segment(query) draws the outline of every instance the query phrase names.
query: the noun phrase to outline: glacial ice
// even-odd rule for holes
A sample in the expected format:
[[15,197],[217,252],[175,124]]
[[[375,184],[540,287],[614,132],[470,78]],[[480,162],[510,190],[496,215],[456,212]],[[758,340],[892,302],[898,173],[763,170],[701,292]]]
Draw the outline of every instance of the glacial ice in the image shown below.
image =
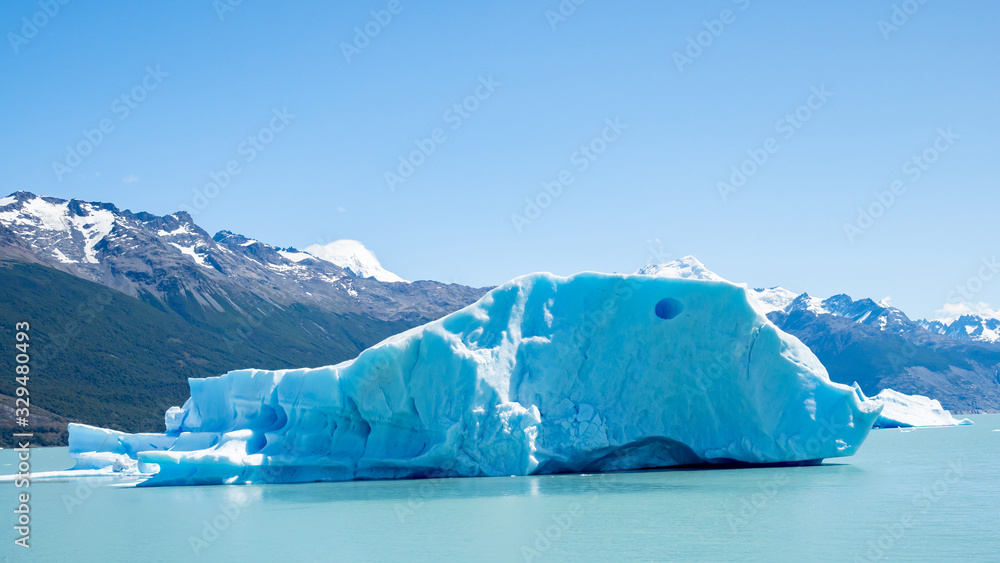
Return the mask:
[[869,400],[883,405],[883,409],[874,425],[875,428],[921,427],[940,426],[972,425],[972,421],[966,418],[961,420],[956,419],[949,411],[944,409],[938,400],[919,395],[908,395],[886,388]]
[[523,276],[502,285],[464,309],[384,340],[347,362],[320,368],[273,371],[246,369],[190,382],[191,398],[167,412],[165,434],[127,434],[76,424],[70,426],[70,449],[80,468],[116,467],[151,475],[144,485],[212,484],[467,476],[496,476],[601,471],[695,464],[762,463],[814,463],[826,458],[852,455],[866,438],[881,408],[850,387],[831,382],[824,367],[805,345],[777,328],[751,304],[746,289],[728,282],[583,272],[567,278],[542,273]]

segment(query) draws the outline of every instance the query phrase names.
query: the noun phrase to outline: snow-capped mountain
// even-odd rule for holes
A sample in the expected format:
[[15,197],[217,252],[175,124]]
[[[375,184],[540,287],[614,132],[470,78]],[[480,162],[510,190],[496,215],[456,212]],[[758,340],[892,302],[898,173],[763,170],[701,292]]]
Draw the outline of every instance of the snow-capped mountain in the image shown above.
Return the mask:
[[713,281],[728,281],[715,273],[707,269],[698,259],[693,256],[688,255],[680,259],[661,264],[652,264],[642,267],[636,272],[637,274],[686,279],[695,279]]
[[961,316],[950,323],[939,320],[919,320],[920,325],[932,332],[958,339],[996,343],[1000,343],[1000,318],[970,314]]
[[332,263],[349,270],[359,277],[372,278],[380,281],[392,283],[408,282],[399,276],[383,268],[374,254],[361,243],[355,240],[344,239],[331,242],[325,245],[314,244],[306,248],[304,252],[296,253],[282,253],[285,257],[296,262],[302,260],[306,256],[312,256]]
[[844,318],[856,323],[875,327],[883,331],[905,332],[917,329],[919,325],[910,319],[900,310],[883,303],[877,303],[871,299],[854,300],[846,294],[839,294],[823,300],[811,297],[807,293],[803,293],[782,310],[788,312],[799,309],[805,310],[818,314],[826,314]]
[[24,238],[30,238],[33,244],[45,247],[51,258],[61,263],[75,264],[79,263],[98,264],[96,245],[110,234],[115,224],[115,207],[104,204],[96,204],[37,197],[22,191],[0,199],[0,224],[6,227],[13,233]]
[[134,213],[107,203],[95,203],[38,196],[27,192],[18,192],[0,199],[0,257],[44,264],[131,295],[176,310],[194,306],[219,312],[230,310],[244,315],[258,308],[261,302],[278,308],[301,302],[335,314],[355,312],[386,320],[436,318],[476,300],[484,290],[427,281],[409,283],[381,267],[374,255],[357,241],[339,241],[316,249],[317,255],[292,249],[280,249],[229,231],[221,231],[213,237],[196,225],[188,213],[180,212],[160,217],[144,212]]
[[786,308],[800,296],[791,291],[781,287],[773,287],[771,288],[752,288],[751,296],[756,298],[758,308],[766,314],[776,311],[780,311]]

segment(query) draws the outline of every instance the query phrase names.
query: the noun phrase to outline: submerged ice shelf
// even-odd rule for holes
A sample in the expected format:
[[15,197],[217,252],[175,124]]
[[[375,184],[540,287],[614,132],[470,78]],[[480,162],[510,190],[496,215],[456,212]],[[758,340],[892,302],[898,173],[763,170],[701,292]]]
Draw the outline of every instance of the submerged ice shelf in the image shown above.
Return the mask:
[[850,387],[832,383],[817,358],[797,339],[780,331],[749,302],[746,289],[727,282],[585,273],[566,278],[543,273],[523,276],[494,289],[477,302],[443,318],[392,337],[362,352],[357,358],[330,367],[273,371],[246,369],[211,378],[190,380],[191,399],[167,412],[165,434],[127,434],[75,424],[70,426],[70,449],[81,469],[119,468],[122,472],[151,473],[147,485],[283,482],[447,476],[492,476],[630,469],[692,464],[809,462],[853,454],[867,436],[881,407]]

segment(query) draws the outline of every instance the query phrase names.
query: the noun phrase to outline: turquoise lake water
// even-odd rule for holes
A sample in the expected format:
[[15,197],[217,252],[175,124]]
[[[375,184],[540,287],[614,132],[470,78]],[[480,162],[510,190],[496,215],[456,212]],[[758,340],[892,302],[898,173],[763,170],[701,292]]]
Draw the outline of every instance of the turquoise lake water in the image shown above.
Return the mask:
[[[857,455],[812,467],[645,471],[614,474],[248,486],[133,488],[86,481],[34,482],[29,489],[18,489],[10,482],[0,483],[4,543],[0,556],[5,561],[540,561],[941,561],[945,560],[1000,561],[1000,430],[1000,415],[977,415],[973,426],[911,430],[875,430]],[[19,491],[31,492],[31,549],[14,546],[13,515]],[[59,470],[71,466],[65,447],[32,450],[33,471]],[[1,450],[0,474],[15,473],[14,451]]]

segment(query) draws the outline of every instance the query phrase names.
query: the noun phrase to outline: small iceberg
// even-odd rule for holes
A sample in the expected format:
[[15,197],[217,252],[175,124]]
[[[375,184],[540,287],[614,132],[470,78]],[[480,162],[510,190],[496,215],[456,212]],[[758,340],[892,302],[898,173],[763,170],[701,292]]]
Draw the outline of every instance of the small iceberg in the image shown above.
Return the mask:
[[920,395],[907,395],[887,388],[869,399],[883,406],[883,410],[873,426],[877,428],[900,428],[953,426],[974,424],[970,419],[956,419],[949,411],[944,409],[939,401]]

